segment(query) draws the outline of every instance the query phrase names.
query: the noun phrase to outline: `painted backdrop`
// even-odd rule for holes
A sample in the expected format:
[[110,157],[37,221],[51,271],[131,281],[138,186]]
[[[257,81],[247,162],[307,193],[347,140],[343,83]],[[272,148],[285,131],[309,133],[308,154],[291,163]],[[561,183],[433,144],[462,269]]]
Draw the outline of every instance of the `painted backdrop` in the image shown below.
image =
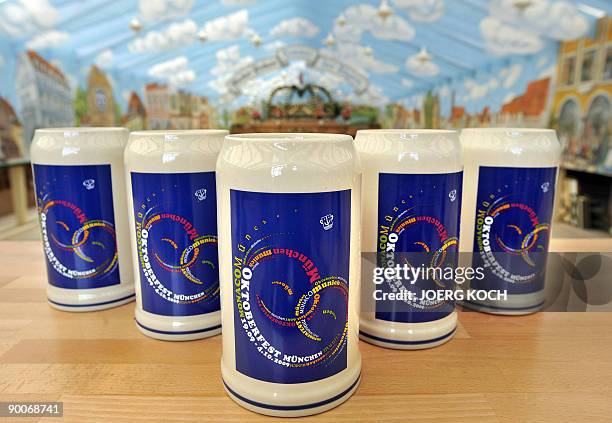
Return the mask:
[[233,127],[285,120],[295,121],[316,120],[323,124],[380,125],[388,127],[547,126],[558,127],[567,162],[603,173],[612,173],[612,156],[609,145],[612,72],[612,4],[606,0],[366,0],[362,1],[286,0],[10,0],[0,3],[0,158],[5,160],[26,155],[33,132],[37,127],[76,125],[123,125],[131,129]]

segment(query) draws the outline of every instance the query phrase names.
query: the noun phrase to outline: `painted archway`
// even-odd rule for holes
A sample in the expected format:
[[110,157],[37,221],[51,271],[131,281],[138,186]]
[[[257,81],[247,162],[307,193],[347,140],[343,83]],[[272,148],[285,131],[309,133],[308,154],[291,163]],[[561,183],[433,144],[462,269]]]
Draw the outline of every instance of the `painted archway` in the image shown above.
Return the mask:
[[304,61],[307,67],[323,73],[330,73],[340,78],[345,82],[352,87],[356,94],[363,94],[367,89],[369,84],[367,75],[361,72],[352,66],[333,57],[326,54],[322,53],[317,49],[304,45],[291,45],[278,48],[274,55],[262,59],[254,63],[248,64],[236,70],[226,83],[227,88],[229,93],[235,97],[239,97],[243,93],[243,88],[248,82],[274,72],[287,68],[292,61]]
[[575,98],[567,98],[560,108],[558,119],[558,134],[564,154],[573,152],[577,148],[577,144],[581,118],[580,107]]
[[610,125],[612,114],[610,100],[606,94],[600,94],[595,97],[591,103],[586,116],[582,140],[583,154],[584,158],[591,162],[596,162],[604,153],[608,148],[608,144],[610,133]]

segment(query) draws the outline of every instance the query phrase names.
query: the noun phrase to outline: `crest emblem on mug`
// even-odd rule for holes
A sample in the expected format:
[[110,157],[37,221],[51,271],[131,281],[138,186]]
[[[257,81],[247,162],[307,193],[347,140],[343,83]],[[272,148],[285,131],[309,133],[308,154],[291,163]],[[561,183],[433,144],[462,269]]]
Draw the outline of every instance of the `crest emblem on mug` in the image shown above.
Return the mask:
[[549,186],[550,186],[549,182],[544,182],[541,186],[542,191],[545,193],[549,191]]
[[93,179],[87,179],[83,181],[83,185],[87,190],[91,190],[95,188],[95,180]]
[[203,188],[195,191],[195,195],[198,200],[198,201],[202,201],[206,199],[207,197],[207,189],[203,189]]
[[333,221],[334,217],[332,214],[328,214],[322,217],[321,216],[320,222],[323,227],[324,230],[328,230],[332,228],[333,226]]
[[451,202],[454,202],[456,199],[457,191],[458,190],[454,189],[450,191],[448,195]]

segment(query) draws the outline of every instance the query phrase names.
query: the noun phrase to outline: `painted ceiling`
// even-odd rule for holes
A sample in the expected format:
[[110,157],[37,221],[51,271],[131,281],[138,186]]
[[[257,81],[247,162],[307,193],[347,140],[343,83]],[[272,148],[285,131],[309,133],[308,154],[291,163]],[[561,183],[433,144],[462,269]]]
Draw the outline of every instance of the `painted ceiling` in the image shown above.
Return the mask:
[[[420,104],[424,92],[434,87],[442,95],[449,95],[450,89],[458,99],[477,110],[487,102],[487,97],[511,98],[529,81],[554,73],[558,41],[592,35],[595,19],[612,13],[612,0],[369,0],[357,1],[333,0],[0,0],[0,95],[13,102],[16,61],[22,51],[34,50],[61,69],[73,86],[84,86],[91,65],[95,64],[109,75],[119,101],[125,104],[132,90],[141,91],[146,82],[159,82],[206,96],[222,104],[254,103],[265,98],[274,87],[303,80],[323,85],[341,99],[383,106],[391,101]],[[288,59],[280,68],[269,61],[283,52]],[[308,57],[313,54],[327,58],[329,62],[314,66]]]

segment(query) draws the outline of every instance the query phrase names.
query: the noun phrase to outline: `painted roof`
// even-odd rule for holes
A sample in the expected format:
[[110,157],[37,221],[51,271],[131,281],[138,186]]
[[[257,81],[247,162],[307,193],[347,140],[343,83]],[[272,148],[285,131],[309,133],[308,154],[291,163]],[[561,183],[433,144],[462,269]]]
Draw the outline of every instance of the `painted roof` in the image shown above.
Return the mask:
[[27,50],[26,54],[31,63],[38,68],[42,70],[46,73],[52,76],[62,83],[67,84],[65,76],[61,70],[56,66],[52,64],[42,57],[36,52],[31,50]]

